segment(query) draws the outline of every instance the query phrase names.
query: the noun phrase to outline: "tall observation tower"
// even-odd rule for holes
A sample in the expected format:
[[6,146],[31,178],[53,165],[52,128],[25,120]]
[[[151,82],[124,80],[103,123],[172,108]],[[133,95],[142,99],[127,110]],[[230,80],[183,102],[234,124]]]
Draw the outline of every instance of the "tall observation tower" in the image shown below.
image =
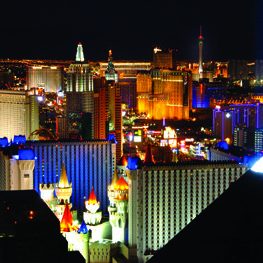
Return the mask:
[[202,34],[202,29],[200,25],[200,33],[198,38],[199,54],[199,79],[203,78],[203,39],[204,41]]

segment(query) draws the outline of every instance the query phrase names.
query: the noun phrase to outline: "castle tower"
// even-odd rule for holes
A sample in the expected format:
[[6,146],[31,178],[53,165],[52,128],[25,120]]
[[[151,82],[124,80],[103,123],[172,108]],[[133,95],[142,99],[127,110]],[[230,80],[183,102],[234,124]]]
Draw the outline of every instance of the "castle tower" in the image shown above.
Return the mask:
[[113,175],[111,184],[108,187],[108,197],[110,202],[110,206],[114,206],[115,204],[115,199],[114,201],[115,195],[115,191],[114,191],[116,184],[119,179],[117,172],[117,171],[116,169]]
[[138,214],[137,210],[140,209],[137,207],[138,201],[137,203],[138,193],[140,191],[138,183],[138,176],[140,171],[141,165],[141,161],[139,157],[135,156],[136,157],[129,157],[126,171],[128,178],[128,186],[129,190],[128,197],[129,195],[128,208],[128,243],[130,252],[130,256],[135,257],[136,257],[136,251],[138,240],[138,233],[137,226]]
[[94,190],[93,186],[92,189],[90,193],[89,198],[86,202],[85,200],[85,206],[87,210],[88,211],[83,213],[84,220],[87,225],[96,225],[100,223],[102,218],[102,212],[97,210],[100,208],[100,202],[98,202],[94,191]]
[[200,25],[200,33],[198,38],[199,54],[199,77],[200,79],[203,78],[203,39],[201,27]]
[[54,196],[54,193],[55,189],[53,184],[48,184],[50,183],[45,184],[43,183],[39,185],[40,195],[40,196],[54,213],[55,209],[55,206],[56,200]]
[[61,228],[61,232],[70,232],[72,229],[73,222],[73,218],[71,213],[69,204],[67,203],[66,202],[65,207],[62,218],[60,224]]
[[9,189],[12,190],[25,190],[34,189],[33,182],[33,173],[35,165],[35,155],[32,149],[19,149],[18,151],[18,155],[10,159],[10,185]]
[[110,206],[108,207],[109,215],[109,220],[112,227],[112,242],[120,242],[124,243],[125,241],[125,231],[128,214],[128,185],[124,178],[120,177],[117,182],[115,182],[117,173],[115,172],[113,179],[113,183],[109,186],[109,190],[108,191],[110,202]]
[[55,188],[55,192],[58,199],[58,203],[56,206],[56,214],[60,221],[61,220],[64,212],[65,206],[67,203],[70,207],[70,198],[72,194],[72,185],[68,180],[64,163],[62,163],[62,166],[60,178],[58,183]]
[[80,251],[80,252],[85,259],[86,263],[89,263],[90,261],[89,248],[89,231],[84,220],[83,220],[77,232],[79,234],[75,235],[75,240],[74,244],[75,244],[74,250],[76,250]]

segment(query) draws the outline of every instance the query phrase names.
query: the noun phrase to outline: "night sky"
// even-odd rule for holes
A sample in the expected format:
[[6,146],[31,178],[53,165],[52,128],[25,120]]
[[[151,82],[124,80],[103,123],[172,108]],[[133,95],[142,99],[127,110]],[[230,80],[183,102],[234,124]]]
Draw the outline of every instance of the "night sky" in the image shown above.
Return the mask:
[[263,38],[263,20],[260,15],[263,11],[262,5],[254,0],[249,1],[239,0],[204,1],[184,0],[162,0],[156,1],[138,0],[128,1],[100,0],[93,1],[87,0],[61,1],[63,0],[29,1],[24,1],[12,1],[1,3],[0,20],[0,58],[57,59],[74,59],[78,42],[83,43],[85,58],[92,61],[105,60],[109,49],[113,49],[113,58],[117,60],[124,59],[151,60],[153,47],[158,46],[164,49],[169,48],[176,50],[177,59],[198,60],[197,38],[201,24],[204,38],[204,60],[246,59],[263,58],[263,46],[261,38]]

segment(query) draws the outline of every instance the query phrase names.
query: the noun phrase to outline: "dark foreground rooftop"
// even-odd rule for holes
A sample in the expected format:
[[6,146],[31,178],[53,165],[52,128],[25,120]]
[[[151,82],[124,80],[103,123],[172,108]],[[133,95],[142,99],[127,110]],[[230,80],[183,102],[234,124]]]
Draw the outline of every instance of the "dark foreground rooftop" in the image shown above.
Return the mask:
[[86,262],[79,252],[68,252],[68,245],[66,239],[60,234],[60,223],[57,218],[41,198],[37,192],[33,190],[22,190],[20,191],[0,191],[0,263],[47,263],[45,262],[54,263],[60,262],[67,263],[69,262],[80,263]]

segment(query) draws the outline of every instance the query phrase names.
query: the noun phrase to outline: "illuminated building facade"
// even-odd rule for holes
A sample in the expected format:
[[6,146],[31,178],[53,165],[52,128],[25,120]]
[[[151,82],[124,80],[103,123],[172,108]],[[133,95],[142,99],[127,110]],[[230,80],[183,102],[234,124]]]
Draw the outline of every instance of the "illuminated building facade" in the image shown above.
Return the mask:
[[220,163],[218,162],[212,163],[205,162],[198,164],[178,164],[167,166],[144,165],[139,169],[129,168],[129,162],[128,167],[129,178],[132,178],[132,189],[133,193],[129,193],[129,198],[132,197],[132,201],[136,204],[130,204],[131,199],[129,199],[129,205],[133,205],[133,209],[129,211],[129,218],[136,218],[136,220],[129,221],[129,236],[132,235],[129,240],[131,247],[137,246],[137,255],[140,262],[145,262],[151,257],[154,252],[163,246],[178,233],[210,204],[228,188],[231,182],[235,181],[246,172],[247,168],[235,163],[224,162]]
[[[115,61],[114,64],[115,71],[118,72],[118,84],[120,88],[121,94],[121,103],[125,104],[130,108],[136,109],[137,107],[136,92],[137,78],[137,74],[142,71],[147,72],[149,72],[152,66],[152,62],[124,61]],[[100,74],[101,76],[105,76],[105,72],[108,66],[108,63],[102,62],[100,62]]]
[[63,67],[58,65],[54,66],[40,65],[32,65],[34,66],[29,65],[28,67],[27,65],[27,85],[28,89],[35,87],[37,88],[39,87],[44,88],[45,92],[53,92],[55,93],[64,88]]
[[258,128],[263,128],[263,104],[259,103],[248,103],[246,104],[233,104],[225,106],[216,106],[213,110],[213,131],[216,137],[222,140],[228,139],[231,143],[233,140],[233,136],[234,130],[238,125],[242,125],[244,127],[248,128],[252,135],[254,130]]
[[165,69],[173,69],[175,66],[174,55],[174,51],[171,49],[170,49],[167,51],[163,51],[163,50],[156,47],[153,51],[153,66],[154,68]]
[[118,74],[116,71],[112,61],[112,53],[110,49],[109,53],[108,64],[107,70],[105,71],[105,75],[107,90],[108,107],[107,111],[108,117],[108,133],[114,133],[116,140],[116,160],[120,159],[122,155],[122,143],[123,139],[122,124],[122,119],[121,96],[121,88],[119,84],[118,78]]
[[68,131],[70,136],[81,137],[85,139],[92,139],[94,135],[94,94],[93,79],[91,69],[89,64],[84,62],[84,57],[82,45],[78,44],[76,56],[76,61],[69,66],[67,73],[66,98],[66,111],[68,119]]
[[116,141],[116,159],[119,160],[122,155],[122,142],[123,140],[122,123],[121,92],[121,88],[119,84],[119,77],[118,73],[115,69],[112,57],[112,52],[110,49],[108,60],[108,66],[105,72],[105,76],[99,77],[94,77],[94,116],[95,114],[94,123],[94,129],[95,133],[94,137],[97,139],[103,139],[108,138],[109,134],[114,134]]
[[157,69],[153,69],[150,74],[142,74],[138,75],[137,82],[137,87],[138,113],[145,112],[152,118],[157,120],[168,119],[175,119],[180,120],[189,118],[189,112],[192,107],[192,82],[191,73],[186,71],[162,70]]
[[207,86],[203,83],[200,82],[193,84],[192,89],[192,108],[197,109],[209,108],[210,104],[209,95],[207,91]]
[[235,146],[244,147],[244,148],[248,146],[248,137],[249,133],[248,128],[244,125],[238,125],[234,128],[233,137],[233,145]]
[[107,138],[108,131],[109,127],[108,114],[107,108],[108,110],[108,105],[107,88],[106,81],[105,77],[94,77],[94,138],[97,139],[103,139]]
[[255,152],[262,152],[263,150],[263,128],[258,128],[260,129],[256,129],[255,132],[254,139],[255,137],[254,142],[254,148]]
[[19,134],[24,135],[28,138],[32,132],[39,128],[39,113],[38,96],[29,92],[19,91],[5,90],[1,90],[0,93],[0,123],[1,121],[0,137],[7,137],[10,141],[15,135]]
[[58,177],[62,168],[62,163],[64,163],[67,173],[68,181],[72,183],[72,192],[71,201],[73,209],[78,210],[84,210],[84,200],[88,195],[91,188],[93,186],[101,203],[101,207],[103,211],[107,211],[108,198],[107,195],[107,185],[110,183],[113,172],[116,166],[115,152],[116,145],[108,141],[87,141],[79,142],[61,141],[57,142],[37,141],[28,141],[27,146],[32,147],[36,157],[34,172],[34,189],[39,192],[39,185],[44,184],[56,184],[59,179]]

